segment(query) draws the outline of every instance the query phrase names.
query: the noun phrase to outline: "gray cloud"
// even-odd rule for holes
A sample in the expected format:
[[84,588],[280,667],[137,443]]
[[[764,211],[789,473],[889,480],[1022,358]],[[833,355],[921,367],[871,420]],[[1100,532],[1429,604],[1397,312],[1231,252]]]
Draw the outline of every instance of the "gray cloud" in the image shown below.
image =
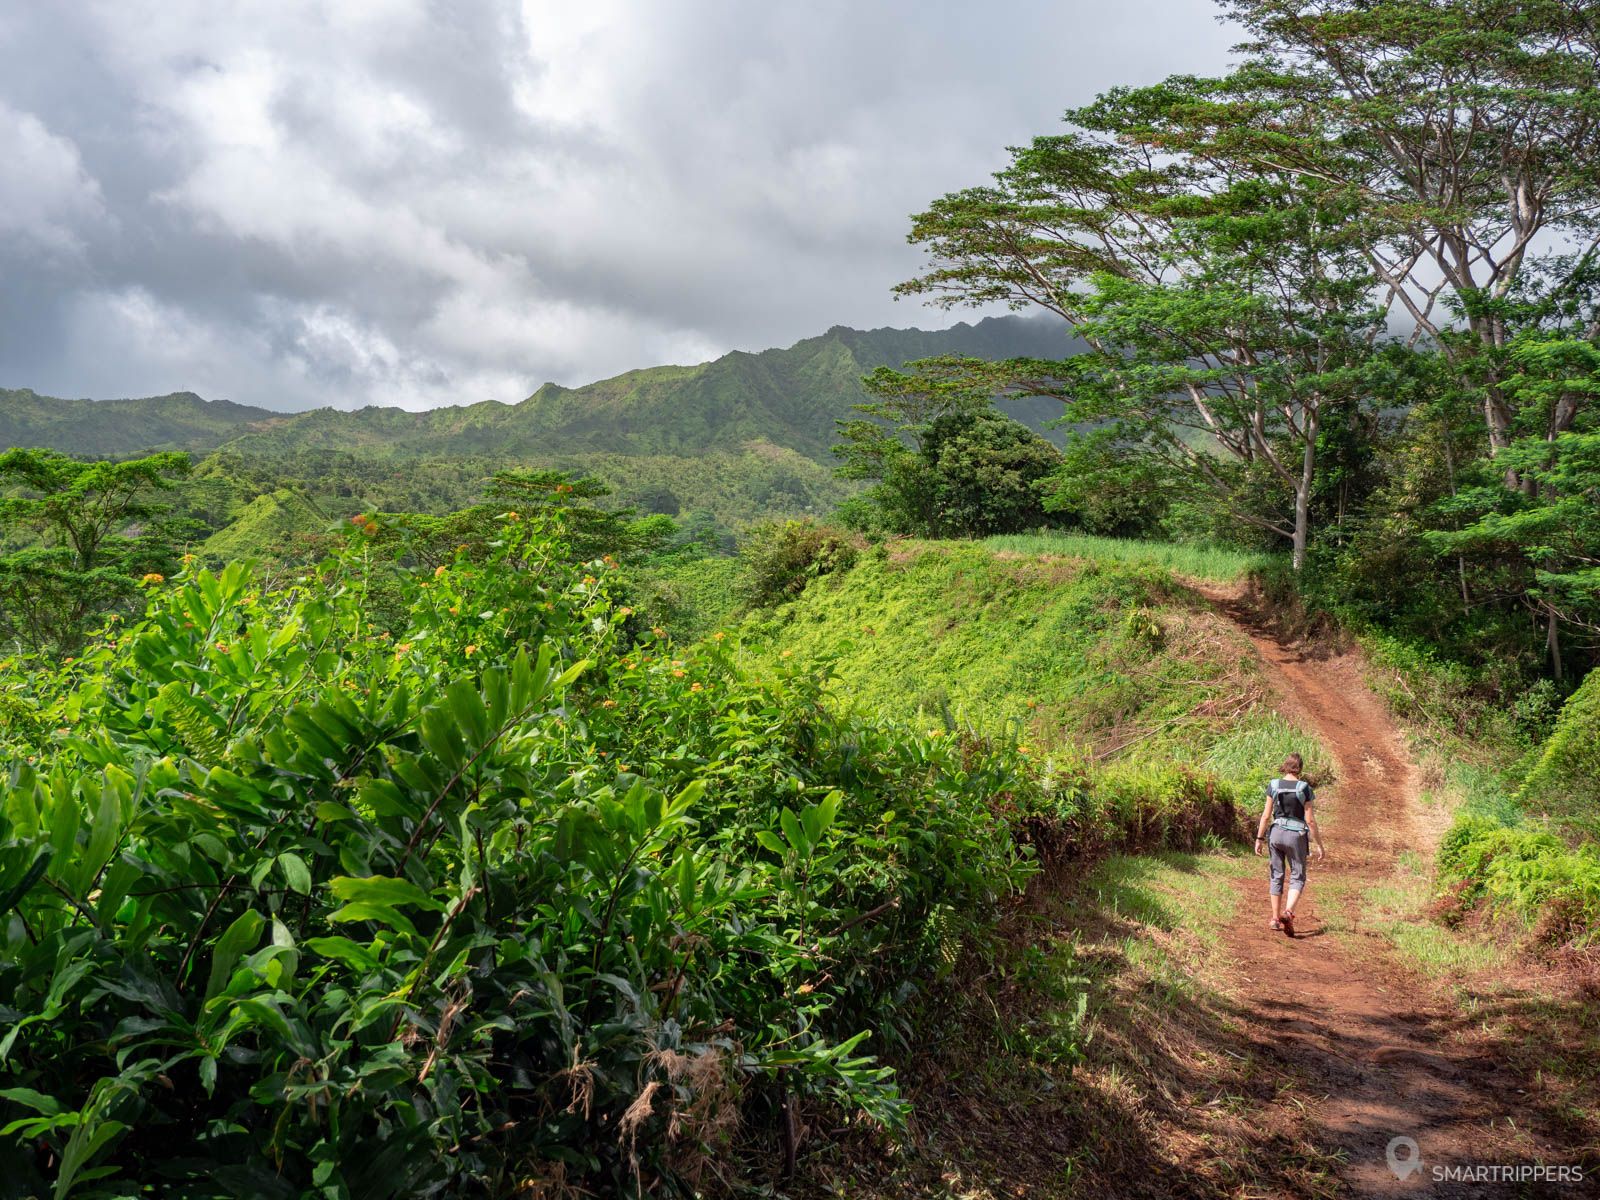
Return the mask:
[[1113,7],[1083,2],[747,4],[732,0],[434,3],[423,0],[102,0],[71,5],[15,5],[0,18],[0,385],[100,397],[185,389],[273,407],[516,401],[546,378],[576,384],[634,367],[790,342],[833,324],[938,324],[949,318],[892,301],[888,288],[914,270],[918,256],[904,241],[908,214],[943,192],[980,181],[1003,162],[1004,147],[1053,128],[1061,110],[1115,84],[1223,67],[1233,37],[1203,0],[1131,0]]

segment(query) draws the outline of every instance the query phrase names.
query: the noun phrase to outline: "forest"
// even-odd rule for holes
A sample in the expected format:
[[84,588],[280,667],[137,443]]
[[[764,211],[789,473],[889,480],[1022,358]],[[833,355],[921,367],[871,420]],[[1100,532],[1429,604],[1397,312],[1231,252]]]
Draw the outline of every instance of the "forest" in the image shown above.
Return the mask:
[[[794,347],[537,392],[520,406],[280,414],[181,397],[119,402],[115,415],[22,391],[0,395],[0,1197],[121,1197],[1371,1195],[1398,1094],[1413,1094],[1427,1160],[1600,1164],[1600,408],[1600,13],[1576,0],[1226,0],[1250,39],[1230,73],[1112,89],[909,220],[924,266],[897,291],[940,308],[1017,312],[945,334],[837,329]],[[1265,782],[1290,751],[1303,752],[1335,853],[1300,937],[1264,941],[1253,837]],[[1327,1027],[1272,1045],[1275,982],[1305,969]]]

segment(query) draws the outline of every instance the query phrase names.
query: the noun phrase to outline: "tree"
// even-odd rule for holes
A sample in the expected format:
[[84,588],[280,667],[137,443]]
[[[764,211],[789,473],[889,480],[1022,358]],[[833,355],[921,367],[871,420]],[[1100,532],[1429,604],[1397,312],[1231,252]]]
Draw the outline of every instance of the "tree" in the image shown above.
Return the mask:
[[381,548],[412,565],[431,570],[448,563],[464,552],[483,558],[501,532],[500,515],[513,511],[519,520],[544,524],[574,561],[587,561],[607,555],[636,560],[659,552],[678,538],[678,523],[660,513],[637,519],[634,508],[611,509],[600,506],[612,490],[597,478],[552,469],[502,470],[491,477],[484,502],[452,513],[385,513],[378,519],[357,515],[351,522]]
[[845,516],[859,525],[884,531],[934,537],[977,536],[1020,531],[1054,523],[1044,505],[1044,486],[1061,464],[1060,452],[1030,429],[993,409],[989,393],[968,385],[965,359],[935,359],[917,363],[909,373],[882,368],[866,378],[867,389],[881,399],[854,407],[864,416],[839,423],[844,441],[834,449],[844,462],[838,471],[845,478],[873,481],[874,486]]
[[[1113,425],[1118,445],[1156,460],[1191,491],[1222,505],[1235,519],[1288,540],[1297,570],[1305,558],[1322,417],[1331,407],[1369,405],[1379,380],[1381,313],[1369,302],[1374,282],[1363,257],[1359,211],[1346,189],[1287,172],[1246,176],[1192,157],[1163,155],[1151,144],[1125,135],[1139,124],[1117,104],[1108,102],[1068,115],[1084,128],[1020,148],[992,186],[947,195],[914,219],[911,239],[929,250],[931,267],[897,290],[942,305],[1039,305],[1071,324],[1092,350],[1065,362],[1014,362],[993,367],[970,363],[967,388],[1059,397],[1071,421]],[[1265,476],[1284,499],[1265,508],[1249,503]],[[1133,113],[1142,120],[1152,100],[1145,96]]]
[[[1363,252],[1380,285],[1383,305],[1398,309],[1415,333],[1443,348],[1460,371],[1477,376],[1488,452],[1497,456],[1517,437],[1518,401],[1504,387],[1497,359],[1514,335],[1501,305],[1531,271],[1547,271],[1552,294],[1572,294],[1591,286],[1581,266],[1600,233],[1600,11],[1587,0],[1325,0],[1229,0],[1225,7],[1253,36],[1244,65],[1223,80],[1172,79],[1156,88],[1113,93],[1099,104],[1102,115],[1114,112],[1125,135],[1146,146],[1218,169],[1295,177],[1337,187],[1355,199],[1367,236]],[[1575,410],[1555,408],[1542,434],[1552,438],[1570,427]],[[1590,322],[1584,337],[1600,336],[1600,324]],[[1519,485],[1515,469],[1507,464],[1506,482]]]
[[51,450],[14,449],[0,455],[0,482],[10,493],[0,499],[0,531],[6,542],[21,547],[0,558],[0,634],[34,648],[76,649],[93,618],[118,606],[135,593],[140,577],[171,572],[176,549],[159,519],[166,510],[154,498],[189,470],[189,456],[179,451],[119,462],[85,462]]

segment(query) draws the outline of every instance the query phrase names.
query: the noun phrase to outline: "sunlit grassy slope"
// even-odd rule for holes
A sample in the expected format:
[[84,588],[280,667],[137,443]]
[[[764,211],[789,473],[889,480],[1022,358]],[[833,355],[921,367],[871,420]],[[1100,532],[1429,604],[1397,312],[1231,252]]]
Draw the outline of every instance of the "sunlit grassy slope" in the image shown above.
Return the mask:
[[1042,748],[1086,747],[1096,758],[1192,762],[1240,784],[1250,783],[1289,749],[1316,750],[1270,706],[1248,643],[1164,567],[1116,558],[1071,558],[979,544],[913,542],[869,550],[849,572],[816,580],[797,602],[747,620],[743,632],[757,655],[833,661],[838,693],[850,701],[936,725],[961,723],[1017,738]]
[[1177,574],[1217,582],[1231,582],[1245,576],[1249,571],[1270,565],[1274,556],[1216,547],[1070,533],[1041,533],[991,537],[983,543],[990,549],[1032,555],[1056,555],[1106,561],[1152,564]]

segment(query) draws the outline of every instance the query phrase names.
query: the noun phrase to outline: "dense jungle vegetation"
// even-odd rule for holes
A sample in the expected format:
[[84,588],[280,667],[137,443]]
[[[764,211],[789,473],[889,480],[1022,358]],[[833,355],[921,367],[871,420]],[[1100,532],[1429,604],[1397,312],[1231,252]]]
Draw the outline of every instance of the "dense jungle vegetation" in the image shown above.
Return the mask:
[[[522,406],[287,415],[168,397],[114,414],[6,392],[0,500],[0,1197],[694,1194],[801,1186],[816,1143],[903,1137],[913,1112],[901,1075],[926,1055],[928,1029],[1006,1024],[991,996],[1028,989],[1041,968],[1004,937],[1035,880],[1121,852],[1235,848],[1264,771],[1294,747],[1328,770],[1315,739],[1272,705],[1241,641],[1195,586],[1236,582],[1284,629],[1361,642],[1379,687],[1460,798],[1427,873],[1440,926],[1479,925],[1531,952],[1592,953],[1600,911],[1600,537],[1600,15],[1574,0],[1347,3],[1229,0],[1252,40],[1232,74],[1114,90],[1022,148],[993,180],[937,199],[911,222],[927,268],[900,290],[941,305],[1041,309],[1048,320],[937,335],[839,330],[795,348],[538,393]],[[1082,1008],[1047,1039],[1069,1068],[1083,1052]]]

